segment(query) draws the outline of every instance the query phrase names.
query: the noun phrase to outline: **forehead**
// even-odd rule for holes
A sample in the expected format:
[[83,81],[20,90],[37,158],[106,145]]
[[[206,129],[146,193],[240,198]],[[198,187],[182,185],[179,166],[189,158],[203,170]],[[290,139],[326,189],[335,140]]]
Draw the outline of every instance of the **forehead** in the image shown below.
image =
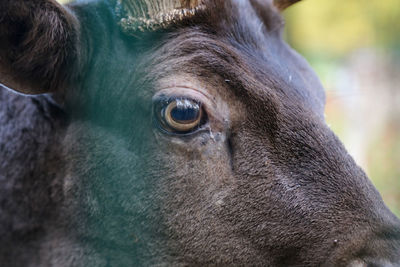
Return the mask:
[[237,95],[242,96],[246,95],[262,99],[273,98],[281,102],[293,102],[304,105],[322,115],[324,106],[324,95],[322,87],[318,79],[305,60],[295,53],[281,38],[283,20],[278,11],[268,2],[236,0],[235,1],[217,2],[209,6],[210,10],[196,17],[186,26],[178,27],[172,32],[168,33],[167,41],[154,53],[150,74],[152,78],[172,76],[176,73],[189,73],[203,79],[217,75],[224,81],[229,81],[229,86]]

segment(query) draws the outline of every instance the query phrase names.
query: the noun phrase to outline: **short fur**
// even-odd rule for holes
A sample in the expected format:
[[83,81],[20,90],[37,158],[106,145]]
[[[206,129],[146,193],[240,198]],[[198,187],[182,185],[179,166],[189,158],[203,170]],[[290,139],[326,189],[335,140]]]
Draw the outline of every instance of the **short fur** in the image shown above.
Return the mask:
[[[61,36],[77,34],[70,57],[79,54],[78,66],[73,64],[60,71],[53,63],[55,77],[66,71],[78,78],[69,80],[67,89],[55,88],[53,93],[34,97],[18,96],[5,89],[0,89],[0,234],[0,262],[7,262],[11,266],[130,266],[134,265],[203,266],[345,266],[357,262],[378,266],[400,264],[400,222],[385,206],[379,194],[323,120],[324,92],[319,80],[304,60],[284,43],[281,36],[283,22],[275,6],[269,1],[221,1],[207,1],[207,8],[193,17],[175,24],[167,30],[139,33],[135,36],[126,36],[119,30],[114,1],[77,2],[64,9],[50,1],[42,1],[43,14],[67,14],[80,22],[78,28],[73,21],[60,31]],[[152,104],[161,91],[179,97],[192,97],[201,95],[208,120],[203,130],[184,136],[167,134],[156,127]],[[30,9],[30,1],[15,1],[1,7],[18,14],[12,7]],[[34,76],[17,72],[14,76],[30,84]],[[18,26],[13,32],[0,28],[1,36],[18,36]],[[29,59],[25,68],[42,73],[42,69],[31,68]],[[42,41],[41,33],[28,33]],[[14,49],[8,42],[4,47],[10,52]],[[1,69],[12,69],[1,61]],[[24,15],[18,21],[32,18]]]
[[77,46],[77,33],[78,23],[72,14],[63,8],[55,1],[22,1],[6,0],[0,2],[0,64],[1,82],[5,85],[11,88],[15,88],[21,92],[37,94],[50,91],[59,90],[68,85],[67,82],[71,77],[71,73],[67,72],[68,69],[72,69],[75,61],[78,57]]

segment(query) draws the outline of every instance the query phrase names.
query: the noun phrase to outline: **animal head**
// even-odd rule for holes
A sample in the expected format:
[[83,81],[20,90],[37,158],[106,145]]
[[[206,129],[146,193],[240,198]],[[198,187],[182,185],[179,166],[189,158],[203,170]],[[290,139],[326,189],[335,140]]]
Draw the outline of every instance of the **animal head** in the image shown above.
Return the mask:
[[79,2],[63,7],[53,1],[6,1],[1,4],[1,22],[0,82],[21,93],[34,94],[48,93],[66,115],[62,119],[65,123],[50,134],[57,137],[50,143],[48,157],[57,156],[58,171],[43,163],[44,174],[52,174],[51,216],[43,223],[49,239],[55,242],[63,239],[64,247],[46,245],[45,257],[63,263],[130,265],[137,264],[204,265],[323,266],[355,266],[400,264],[400,222],[385,206],[379,194],[327,125],[324,118],[324,92],[319,80],[306,61],[282,40],[283,21],[280,12],[296,1],[268,0],[191,1],[99,1]]

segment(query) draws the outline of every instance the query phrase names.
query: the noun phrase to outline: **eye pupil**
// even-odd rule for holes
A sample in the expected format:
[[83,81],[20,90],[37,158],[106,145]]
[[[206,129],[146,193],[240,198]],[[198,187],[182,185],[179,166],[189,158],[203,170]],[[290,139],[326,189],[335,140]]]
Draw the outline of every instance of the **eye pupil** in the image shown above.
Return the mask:
[[174,121],[178,122],[179,123],[190,123],[197,120],[200,112],[199,107],[197,103],[192,104],[188,106],[189,105],[177,105],[176,107],[171,110],[170,115]]
[[158,102],[158,105],[155,105],[155,111],[159,122],[162,129],[168,132],[172,133],[183,134],[187,134],[196,131],[205,121],[207,117],[202,107],[200,102],[189,98],[171,98],[165,101],[162,100]]

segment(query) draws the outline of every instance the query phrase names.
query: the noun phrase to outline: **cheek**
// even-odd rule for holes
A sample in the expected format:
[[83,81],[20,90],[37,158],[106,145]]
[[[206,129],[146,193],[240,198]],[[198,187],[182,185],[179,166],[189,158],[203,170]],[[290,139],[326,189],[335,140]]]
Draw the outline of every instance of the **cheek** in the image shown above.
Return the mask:
[[196,190],[200,187],[215,187],[222,183],[232,179],[231,160],[228,144],[225,134],[218,132],[216,133],[208,132],[189,139],[171,138],[161,138],[157,140],[158,146],[154,148],[158,164],[160,164],[159,168],[163,169],[164,180],[178,185],[182,182],[189,183],[196,186]]
[[231,190],[235,183],[230,164],[230,154],[224,136],[216,137],[212,137],[207,133],[208,137],[192,139],[190,142],[179,144],[172,142],[163,142],[159,148],[162,152],[158,154],[158,162],[162,165],[157,168],[163,175],[159,180],[160,192],[163,197],[162,212],[166,224],[178,243],[186,244],[186,249],[191,249],[195,250],[196,244],[195,240],[211,243],[215,241],[205,240],[225,231],[223,226],[219,224],[218,218],[224,205],[224,200]]

